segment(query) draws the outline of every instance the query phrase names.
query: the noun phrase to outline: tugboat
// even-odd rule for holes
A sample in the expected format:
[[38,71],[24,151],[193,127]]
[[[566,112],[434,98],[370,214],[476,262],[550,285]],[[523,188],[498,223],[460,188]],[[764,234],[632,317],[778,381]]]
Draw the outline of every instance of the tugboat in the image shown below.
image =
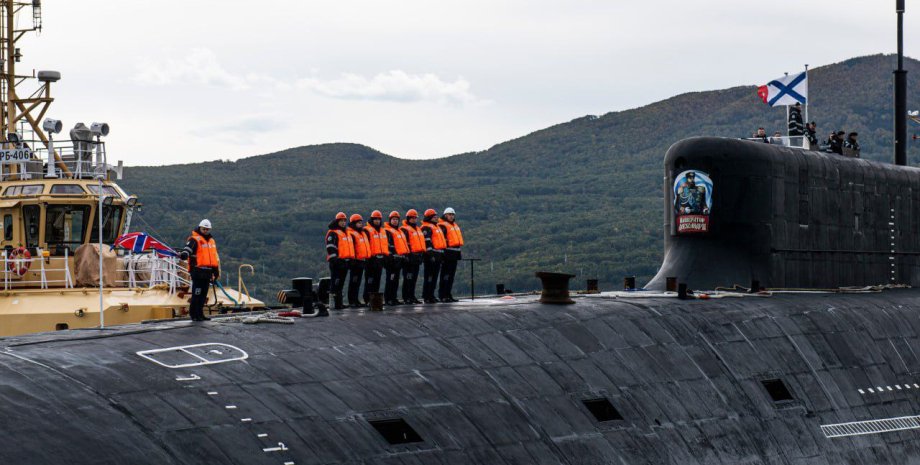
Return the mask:
[[[137,197],[128,194],[113,181],[122,178],[122,163],[109,164],[104,137],[110,132],[108,123],[76,124],[65,139],[58,136],[64,128],[63,122],[45,117],[53,99],[50,87],[62,77],[58,71],[40,71],[27,74],[16,70],[23,54],[16,43],[28,33],[39,32],[42,27],[41,1],[0,0],[0,149],[0,250],[0,336],[141,322],[145,320],[180,318],[187,314],[189,278],[185,265],[178,258],[135,247],[136,252],[115,248],[117,238],[130,231],[132,217],[140,207]],[[261,308],[263,303],[242,292],[221,287],[208,302],[210,310]],[[32,10],[32,27],[22,28],[23,21],[18,17]],[[38,88],[27,92],[23,87],[37,79]],[[246,290],[241,278],[239,288]]]

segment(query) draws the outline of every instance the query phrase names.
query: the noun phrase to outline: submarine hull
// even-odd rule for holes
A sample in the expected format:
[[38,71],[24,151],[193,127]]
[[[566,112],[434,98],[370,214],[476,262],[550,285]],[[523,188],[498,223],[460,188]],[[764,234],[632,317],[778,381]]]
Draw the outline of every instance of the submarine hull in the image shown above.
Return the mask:
[[[852,295],[819,294],[684,301],[668,298],[578,297],[571,306],[543,306],[531,298],[438,307],[414,307],[391,313],[351,313],[281,325],[228,323],[132,325],[105,331],[70,331],[2,339],[0,354],[0,425],[0,462],[5,464],[70,463],[194,464],[207,463],[248,464],[603,464],[819,464],[920,463],[920,384],[920,319],[920,290],[898,290]],[[611,404],[601,422],[584,403],[604,398]],[[401,423],[413,429],[385,436],[373,425]],[[862,422],[838,431],[826,426]],[[188,351],[209,362],[196,364]]]

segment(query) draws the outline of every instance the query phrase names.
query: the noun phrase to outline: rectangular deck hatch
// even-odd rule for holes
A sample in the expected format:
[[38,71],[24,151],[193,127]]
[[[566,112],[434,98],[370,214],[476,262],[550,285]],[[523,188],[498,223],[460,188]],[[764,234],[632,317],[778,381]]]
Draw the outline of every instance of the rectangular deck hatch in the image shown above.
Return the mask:
[[767,391],[774,403],[793,401],[794,398],[784,382],[780,379],[769,379],[760,381]]
[[394,445],[423,442],[422,438],[418,434],[403,418],[389,418],[391,419],[369,420],[369,422],[384,438],[389,444]]
[[614,421],[619,420],[623,420],[622,416],[607,398],[595,398],[593,399],[582,400],[582,402],[585,406],[592,414],[598,422]]

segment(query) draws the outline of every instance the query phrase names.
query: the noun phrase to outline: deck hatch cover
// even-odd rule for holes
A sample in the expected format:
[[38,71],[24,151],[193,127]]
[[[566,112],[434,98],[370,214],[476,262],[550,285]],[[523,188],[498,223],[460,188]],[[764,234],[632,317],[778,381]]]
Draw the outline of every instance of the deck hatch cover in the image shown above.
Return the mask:
[[920,429],[920,416],[906,416],[901,417],[861,421],[826,425],[821,425],[821,430],[827,438],[845,437],[881,433],[914,429]]
[[216,364],[248,359],[248,353],[237,347],[231,345],[219,343],[196,344],[140,351],[135,353],[150,361],[162,366],[174,369]]
[[774,403],[793,401],[794,398],[782,379],[769,379],[760,381],[767,391]]
[[418,434],[403,418],[389,418],[378,420],[369,420],[369,422],[375,429],[389,444],[394,445],[423,442],[422,438]]
[[602,397],[600,398],[582,400],[582,402],[585,406],[592,414],[598,422],[602,422],[619,420],[623,420],[622,416],[607,398]]

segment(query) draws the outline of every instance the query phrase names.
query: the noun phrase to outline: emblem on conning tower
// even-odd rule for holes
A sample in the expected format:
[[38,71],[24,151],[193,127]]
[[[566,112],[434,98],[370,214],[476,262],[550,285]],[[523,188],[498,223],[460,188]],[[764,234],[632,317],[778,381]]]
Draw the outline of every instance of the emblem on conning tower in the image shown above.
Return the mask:
[[709,219],[712,203],[712,182],[707,173],[695,170],[687,170],[676,176],[673,186],[674,200],[674,210],[678,234],[691,233],[704,233],[709,231]]

